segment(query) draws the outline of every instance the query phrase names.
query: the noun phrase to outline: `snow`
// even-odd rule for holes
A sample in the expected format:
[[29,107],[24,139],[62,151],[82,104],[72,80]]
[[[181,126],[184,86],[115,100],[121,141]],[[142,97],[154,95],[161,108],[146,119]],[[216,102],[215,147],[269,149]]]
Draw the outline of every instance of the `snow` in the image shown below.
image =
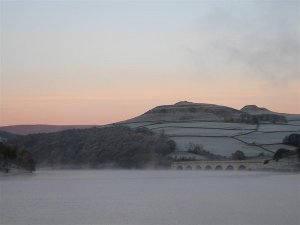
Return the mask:
[[283,148],[289,150],[295,150],[298,148],[293,146],[282,144],[276,144],[274,145],[262,145],[263,147],[274,152],[276,152],[278,149]]
[[[189,143],[199,144],[203,146],[206,150],[216,154],[227,156],[229,156],[234,152],[238,150],[243,151],[248,156],[256,156],[263,151],[265,155],[271,156],[274,154],[262,149],[261,147],[252,145],[264,145],[265,148],[275,152],[278,149],[276,145],[268,146],[271,144],[281,144],[284,138],[292,133],[300,133],[300,125],[297,125],[297,121],[289,121],[289,124],[274,124],[270,123],[260,124],[258,131],[255,131],[257,125],[253,124],[221,122],[200,121],[182,121],[178,122],[148,122],[128,123],[127,125],[133,128],[143,126],[148,128],[157,133],[159,133],[163,130],[165,134],[175,141],[177,145],[177,150],[182,151],[186,151]],[[294,115],[288,115],[288,117],[293,119],[298,118]],[[233,136],[234,136],[242,141],[234,140]],[[283,147],[287,147],[284,144]]]
[[299,133],[300,135],[300,132],[278,132],[270,133],[257,132],[249,134],[243,136],[239,136],[238,139],[240,139],[248,143],[265,144],[275,144],[282,143],[282,142],[284,138],[292,133]]
[[296,131],[300,132],[300,126],[285,125],[275,124],[264,124],[259,126],[259,131],[269,132],[278,131],[293,131],[291,132],[295,131],[296,133]]
[[242,151],[244,152],[246,156],[256,156],[260,153],[264,152],[267,155],[271,155],[271,153],[267,152],[260,148],[256,146],[249,146],[237,140],[230,138],[225,138],[221,137],[217,138],[199,137],[188,137],[190,138],[182,137],[172,137],[172,141],[173,139],[177,144],[177,149],[180,151],[187,151],[187,149],[190,143],[197,144],[203,146],[204,149],[211,152],[212,153],[221,155],[226,156],[231,156],[231,154],[238,150]]
[[205,136],[231,136],[245,134],[249,132],[248,130],[227,130],[213,129],[209,129],[189,128],[183,128],[165,127],[167,128],[155,129],[155,132],[159,132],[159,131],[163,130],[166,135],[170,135],[170,136],[174,135],[178,135]]
[[231,129],[253,129],[253,131],[256,127],[256,125],[247,124],[243,123],[236,123],[216,122],[205,122],[207,121],[202,122],[196,121],[192,122],[188,121],[190,122],[167,122],[155,124],[156,125],[152,125],[146,126],[150,129],[156,128],[173,126],[174,127],[189,127],[208,128],[212,128]]

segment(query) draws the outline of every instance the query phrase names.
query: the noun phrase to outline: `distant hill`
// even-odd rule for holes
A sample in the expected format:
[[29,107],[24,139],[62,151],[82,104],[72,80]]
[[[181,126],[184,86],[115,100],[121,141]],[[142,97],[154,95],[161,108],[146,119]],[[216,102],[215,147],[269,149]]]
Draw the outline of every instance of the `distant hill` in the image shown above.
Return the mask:
[[253,115],[264,114],[281,114],[279,113],[278,113],[271,111],[268,109],[263,107],[259,107],[255,105],[248,105],[244,106],[241,110],[242,111]]
[[157,134],[145,128],[133,129],[123,126],[110,126],[112,127],[67,130],[54,133],[34,134],[23,136],[13,140],[10,144],[19,148],[27,150],[31,154],[37,165],[56,167],[69,167],[76,168],[84,167],[99,168],[107,166],[122,168],[142,168],[149,167],[153,168],[157,167],[166,166],[167,162],[165,156],[175,150],[175,143],[167,137],[161,134]]
[[0,131],[3,131],[15,134],[22,135],[32,134],[39,133],[51,133],[65,130],[72,129],[82,129],[94,127],[97,125],[13,125],[11,126],[4,126],[0,127]]
[[266,108],[263,107],[259,107],[255,105],[245,105],[240,111],[247,113],[251,115],[257,116],[259,117],[265,115],[269,115],[269,117],[270,119],[270,116],[274,116],[274,118],[277,116],[283,117],[286,119],[286,123],[288,121],[296,121],[295,124],[300,125],[300,114],[290,114],[283,112],[275,112]]

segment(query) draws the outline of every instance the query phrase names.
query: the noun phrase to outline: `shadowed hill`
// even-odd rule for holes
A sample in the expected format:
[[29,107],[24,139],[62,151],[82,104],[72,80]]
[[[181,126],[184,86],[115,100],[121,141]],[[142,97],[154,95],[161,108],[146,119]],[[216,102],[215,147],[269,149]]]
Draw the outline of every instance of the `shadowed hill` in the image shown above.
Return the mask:
[[99,168],[109,166],[120,168],[134,168],[157,167],[164,166],[167,162],[164,156],[175,150],[175,143],[161,134],[156,134],[145,128],[136,129],[134,130],[128,127],[122,126],[111,126],[113,127],[100,128],[78,129],[64,131],[55,133],[43,134],[34,134],[21,137],[13,141],[11,144],[20,148],[28,150],[32,155],[38,165],[58,167],[84,167]]

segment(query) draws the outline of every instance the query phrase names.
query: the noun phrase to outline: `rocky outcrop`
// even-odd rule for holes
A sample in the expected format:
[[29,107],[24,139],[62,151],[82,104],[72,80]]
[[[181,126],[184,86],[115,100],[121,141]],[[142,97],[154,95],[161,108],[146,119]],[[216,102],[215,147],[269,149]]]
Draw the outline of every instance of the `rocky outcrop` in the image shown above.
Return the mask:
[[255,106],[257,105],[248,105],[244,106],[241,110],[241,111],[251,114],[260,114],[273,113],[275,113],[271,111],[266,108]]
[[286,123],[287,121],[286,116],[285,118],[284,114],[271,111],[269,109],[261,107],[259,107],[255,105],[245,105],[241,110],[241,111],[250,115],[253,116],[251,119],[258,122],[262,122],[281,123]]

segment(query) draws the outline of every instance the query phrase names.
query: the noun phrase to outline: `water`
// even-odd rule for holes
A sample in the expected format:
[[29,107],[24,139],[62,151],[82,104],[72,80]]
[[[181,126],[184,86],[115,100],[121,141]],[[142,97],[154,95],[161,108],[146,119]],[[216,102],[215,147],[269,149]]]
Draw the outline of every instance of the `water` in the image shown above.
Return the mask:
[[300,174],[260,172],[221,171],[144,171],[73,170],[75,171],[39,171],[32,175],[0,176],[0,225],[7,225],[156,225],[226,225],[244,225],[249,224],[254,225],[300,225]]

